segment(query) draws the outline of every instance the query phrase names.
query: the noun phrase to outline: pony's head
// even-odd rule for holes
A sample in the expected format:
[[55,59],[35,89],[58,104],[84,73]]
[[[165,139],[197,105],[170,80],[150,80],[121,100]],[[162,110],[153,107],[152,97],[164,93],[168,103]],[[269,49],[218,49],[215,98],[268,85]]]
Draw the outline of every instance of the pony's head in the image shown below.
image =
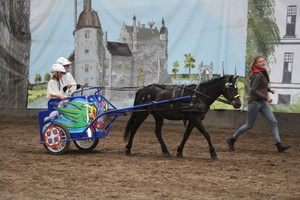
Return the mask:
[[231,104],[232,104],[235,109],[236,107],[236,109],[241,107],[240,94],[239,96],[238,91],[237,82],[236,84],[237,77],[235,76],[227,76],[226,79],[224,87],[222,91],[223,96],[228,100],[229,100]]

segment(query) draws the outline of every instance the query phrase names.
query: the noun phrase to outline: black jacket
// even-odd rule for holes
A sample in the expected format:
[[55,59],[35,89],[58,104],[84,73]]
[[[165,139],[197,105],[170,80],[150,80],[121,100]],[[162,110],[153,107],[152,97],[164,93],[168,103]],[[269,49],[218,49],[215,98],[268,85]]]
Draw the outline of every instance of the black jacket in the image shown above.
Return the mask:
[[269,81],[269,77],[266,71],[262,71],[258,72],[252,72],[252,74],[250,76],[250,94],[248,99],[248,103],[250,103],[253,101],[267,100],[268,96],[268,92],[270,92],[270,88],[268,87]]

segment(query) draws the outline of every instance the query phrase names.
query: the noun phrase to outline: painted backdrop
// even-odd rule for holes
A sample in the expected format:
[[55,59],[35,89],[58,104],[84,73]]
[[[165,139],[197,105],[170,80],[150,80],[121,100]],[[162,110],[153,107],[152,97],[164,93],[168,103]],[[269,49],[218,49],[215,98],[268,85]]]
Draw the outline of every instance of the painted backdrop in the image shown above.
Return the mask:
[[[256,1],[250,0],[167,0],[163,1],[143,0],[123,0],[107,1],[79,0],[75,1],[63,0],[44,0],[42,5],[39,0],[31,0],[31,11],[30,24],[32,35],[32,42],[29,73],[30,87],[28,98],[28,108],[34,108],[45,107],[47,102],[45,95],[45,89],[51,65],[61,56],[70,58],[73,62],[71,67],[73,75],[78,83],[93,86],[100,86],[108,88],[133,87],[139,87],[153,83],[174,84],[187,84],[201,82],[223,74],[235,74],[240,76],[239,83],[240,92],[246,102],[247,84],[247,66],[254,55],[261,54],[266,56],[271,79],[271,85],[277,92],[274,97],[274,104],[273,109],[285,112],[300,112],[299,105],[298,91],[300,79],[295,76],[298,69],[296,55],[299,48],[297,41],[297,33],[300,26],[295,26],[299,23],[297,12],[300,5],[297,1],[269,0]],[[119,107],[132,106],[133,91],[106,91],[107,97]],[[210,108],[229,108],[222,104],[217,104]],[[265,27],[264,33],[260,33],[261,27]],[[257,22],[262,22],[260,29]],[[243,108],[248,108],[245,102]]]

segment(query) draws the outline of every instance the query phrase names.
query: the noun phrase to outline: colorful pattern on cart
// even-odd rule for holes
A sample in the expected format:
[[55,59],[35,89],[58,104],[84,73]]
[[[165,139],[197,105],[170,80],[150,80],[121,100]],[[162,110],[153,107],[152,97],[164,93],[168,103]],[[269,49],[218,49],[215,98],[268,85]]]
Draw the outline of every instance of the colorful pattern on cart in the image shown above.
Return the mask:
[[[95,106],[87,104],[83,104],[74,102],[68,102],[66,107],[57,107],[57,109],[60,113],[60,117],[62,117],[57,120],[63,119],[64,121],[64,125],[68,128],[81,128],[85,127],[90,124],[90,122],[96,118],[96,113],[97,109]],[[67,122],[65,121],[69,121],[69,123]]]
[[48,147],[52,147],[53,148],[58,146],[62,142],[63,136],[65,140],[65,136],[66,137],[65,133],[61,131],[58,127],[49,125],[51,126],[47,126],[47,127],[44,132],[43,138],[45,142],[45,143]]
[[[73,99],[72,102],[66,102],[62,107],[58,107],[56,108],[59,113],[58,117],[55,121],[60,123],[62,124],[72,132],[70,129],[83,129],[90,125],[91,123],[99,114],[103,112],[102,107],[102,102],[100,102],[100,103],[95,100],[95,96],[90,96],[90,97],[86,99],[80,98]],[[98,125],[97,127],[102,128],[102,126]],[[102,121],[104,120],[100,119],[96,121]]]

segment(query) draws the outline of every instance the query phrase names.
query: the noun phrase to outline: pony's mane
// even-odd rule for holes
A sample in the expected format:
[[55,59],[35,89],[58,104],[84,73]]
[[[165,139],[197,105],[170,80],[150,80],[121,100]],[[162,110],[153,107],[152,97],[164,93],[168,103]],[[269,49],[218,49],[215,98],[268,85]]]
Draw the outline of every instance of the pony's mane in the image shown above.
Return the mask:
[[214,83],[223,79],[227,79],[229,77],[227,76],[223,76],[221,77],[215,78],[199,84],[201,85],[199,86],[204,86],[214,84]]
[[[210,80],[200,83],[200,87],[204,87],[208,85],[212,85],[224,79],[229,79],[230,75],[224,75],[224,76],[216,78],[214,78]],[[153,83],[155,84],[153,84],[146,86],[147,88],[152,87],[157,87],[163,89],[177,87],[182,85],[164,85]],[[188,85],[184,86],[186,87],[195,87],[198,85],[194,84],[190,84]]]

